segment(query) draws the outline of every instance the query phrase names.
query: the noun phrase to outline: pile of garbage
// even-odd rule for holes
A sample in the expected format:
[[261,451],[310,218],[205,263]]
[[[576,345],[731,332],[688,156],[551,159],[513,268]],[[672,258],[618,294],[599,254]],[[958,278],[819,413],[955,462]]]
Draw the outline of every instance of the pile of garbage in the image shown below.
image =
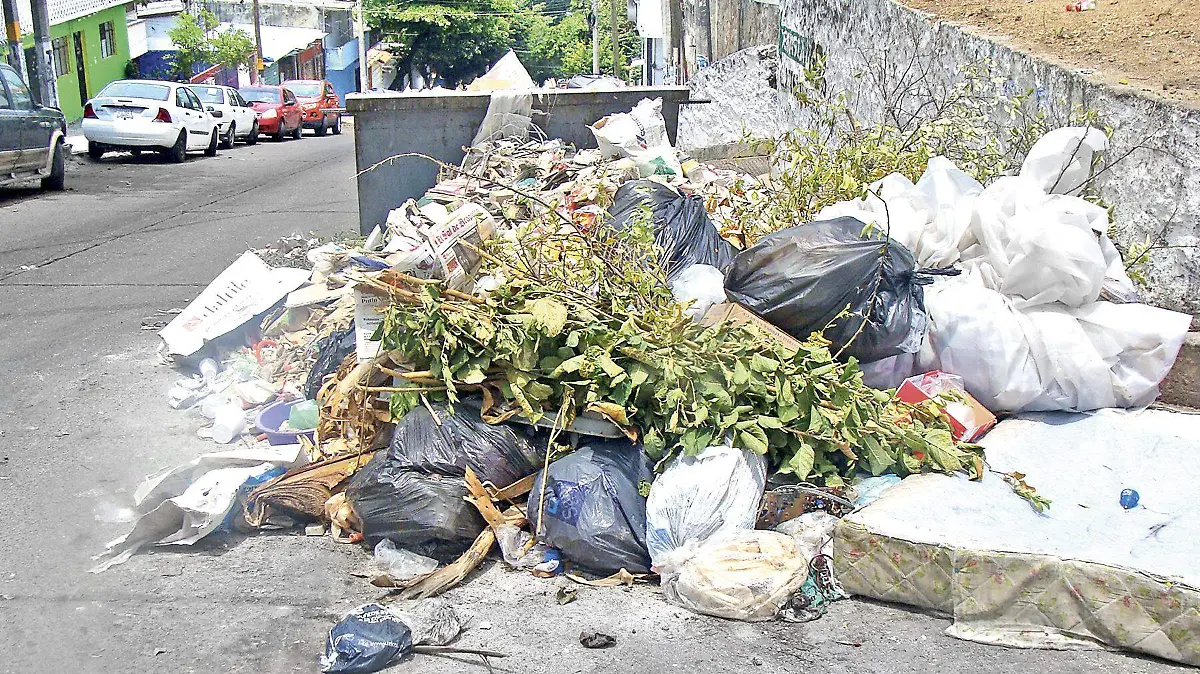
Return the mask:
[[[698,164],[672,149],[657,101],[644,101],[628,113],[610,115],[592,126],[599,148],[581,150],[515,125],[483,122],[490,132],[421,199],[400,204],[360,247],[285,240],[278,249],[301,250],[310,267],[270,266],[252,251],[243,255],[161,332],[166,355],[198,374],[175,384],[169,404],[209,419],[200,433],[228,446],[149,479],[135,494],[140,518],[131,533],[112,543],[96,571],[123,561],[146,545],[190,544],[219,529],[299,526],[372,550],[380,572],[371,582],[406,600],[428,598],[458,584],[496,548],[506,566],[542,577],[561,575],[600,586],[659,580],[667,601],[700,613],[737,620],[813,620],[844,593],[831,573],[832,531],[839,518],[911,473],[941,472],[978,480],[988,468],[977,440],[997,421],[994,412],[1145,405],[1173,361],[1189,321],[1175,313],[1129,302],[1136,294],[1106,236],[1105,211],[1046,182],[1049,174],[1078,177],[1077,129],[1054,132],[1039,143],[1021,175],[982,187],[944,160],[935,159],[917,185],[892,175],[870,188],[867,198],[830,207],[818,221],[747,242],[732,224],[738,189],[757,178]],[[370,671],[417,644],[412,622],[369,604],[338,625],[394,626],[392,634],[367,640],[388,647],[363,669],[338,669],[340,634],[331,633],[326,671]],[[1014,472],[1005,479],[1038,510],[1050,506]]]

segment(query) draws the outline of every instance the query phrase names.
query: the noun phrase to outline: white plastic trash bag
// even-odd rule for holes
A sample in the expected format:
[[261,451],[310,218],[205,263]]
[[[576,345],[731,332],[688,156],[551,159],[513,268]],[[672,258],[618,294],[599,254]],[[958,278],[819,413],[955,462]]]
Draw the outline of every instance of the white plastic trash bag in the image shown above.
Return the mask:
[[589,127],[597,141],[598,147],[605,157],[633,157],[637,154],[651,148],[671,147],[665,121],[662,115],[662,98],[643,99],[627,113],[618,113],[606,116]]
[[725,278],[721,271],[711,265],[701,264],[694,264],[678,274],[671,286],[673,299],[681,304],[692,302],[685,314],[697,321],[715,304],[723,303],[727,300],[724,285]]
[[698,613],[742,621],[765,621],[774,619],[807,579],[808,564],[795,539],[785,534],[773,531],[747,529],[736,531],[706,544],[674,574],[663,575],[662,588],[667,601]]
[[1083,186],[1091,177],[1094,155],[1108,149],[1108,138],[1102,130],[1094,127],[1064,127],[1047,132],[1031,148],[1022,165],[1020,176],[1034,181],[1043,193],[1078,194]]
[[669,573],[687,560],[697,548],[712,538],[733,531],[753,528],[765,485],[766,469],[764,457],[747,450],[735,449],[727,445],[710,447],[693,456],[680,456],[672,460],[663,473],[652,484],[646,507],[646,540],[654,568],[661,573]]
[[1042,394],[1042,386],[1037,364],[1030,347],[1030,337],[1035,334],[1031,321],[1013,306],[1010,300],[998,292],[964,280],[939,281],[925,289],[925,303],[928,320],[928,331],[917,361],[916,372],[939,370],[962,377],[966,388],[983,406],[994,412],[1023,410]]
[[1116,304],[1108,302],[1099,302],[1072,311],[1097,355],[1109,368],[1115,406],[1121,407],[1142,407],[1150,404],[1158,397],[1158,385],[1171,370],[1191,324],[1191,316],[1144,304]]

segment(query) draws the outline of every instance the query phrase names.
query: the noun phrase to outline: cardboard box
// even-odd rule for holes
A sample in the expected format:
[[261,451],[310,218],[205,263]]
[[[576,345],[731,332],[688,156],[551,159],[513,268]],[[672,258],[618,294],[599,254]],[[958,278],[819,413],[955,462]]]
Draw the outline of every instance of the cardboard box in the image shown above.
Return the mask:
[[904,402],[915,404],[929,400],[942,393],[957,392],[963,400],[949,400],[941,409],[943,415],[951,426],[953,436],[957,441],[974,442],[996,424],[996,417],[966,391],[961,377],[936,370],[924,374],[911,377],[905,380],[896,392],[896,398]]
[[758,316],[740,304],[733,303],[714,304],[701,319],[700,324],[705,327],[711,327],[727,321],[737,324],[751,323],[766,334],[774,338],[784,346],[793,350],[799,350],[801,342],[782,330]]

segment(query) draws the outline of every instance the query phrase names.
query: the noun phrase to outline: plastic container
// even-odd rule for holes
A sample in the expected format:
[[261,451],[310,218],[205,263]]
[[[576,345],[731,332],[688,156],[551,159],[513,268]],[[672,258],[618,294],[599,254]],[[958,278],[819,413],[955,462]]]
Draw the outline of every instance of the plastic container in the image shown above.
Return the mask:
[[257,416],[255,422],[256,427],[267,436],[268,442],[272,445],[297,444],[299,435],[304,435],[315,442],[315,428],[309,429],[280,431],[282,424],[289,419],[292,407],[305,401],[297,400],[276,402],[262,409]]

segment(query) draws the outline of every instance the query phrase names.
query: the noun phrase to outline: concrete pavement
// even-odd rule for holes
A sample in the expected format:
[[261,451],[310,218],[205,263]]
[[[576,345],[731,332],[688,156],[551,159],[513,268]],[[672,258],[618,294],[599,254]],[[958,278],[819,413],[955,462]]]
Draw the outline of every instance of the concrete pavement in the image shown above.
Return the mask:
[[[0,191],[0,359],[5,385],[0,389],[0,512],[5,513],[0,549],[0,630],[8,644],[0,672],[315,672],[326,630],[345,611],[382,593],[352,574],[370,569],[367,550],[288,532],[212,537],[190,550],[154,550],[97,576],[85,572],[105,542],[127,532],[132,490],[144,476],[215,448],[195,435],[199,419],[167,408],[165,393],[178,375],[156,358],[157,336],[142,323],[161,319],[157,312],[183,306],[241,252],[293,232],[353,233],[357,224],[352,141],[348,135],[245,146],[175,166],[147,156],[68,164],[68,192]],[[556,582],[508,572],[490,561],[481,572],[445,596],[475,619],[462,641],[512,654],[494,663],[496,671],[519,672],[955,672],[1169,672],[1186,668],[1120,654],[1007,650],[958,641],[941,634],[948,621],[895,607],[853,600],[837,603],[823,619],[806,625],[733,623],[697,616],[665,604],[653,588],[579,590],[579,600],[561,607],[554,600]],[[393,672],[485,672],[476,660],[425,657],[395,665]],[[613,649],[589,652],[577,644],[581,630],[603,630],[619,640]]]

